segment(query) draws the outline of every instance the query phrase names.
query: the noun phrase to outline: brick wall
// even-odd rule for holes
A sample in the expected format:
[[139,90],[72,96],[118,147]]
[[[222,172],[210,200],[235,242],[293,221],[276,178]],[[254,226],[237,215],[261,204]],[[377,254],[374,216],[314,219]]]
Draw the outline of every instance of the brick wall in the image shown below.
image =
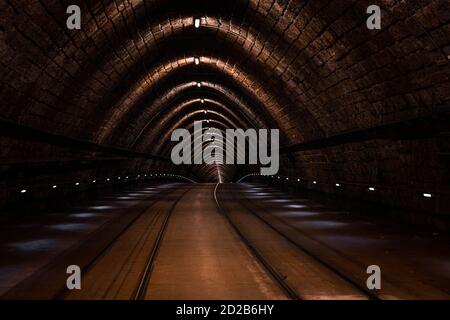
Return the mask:
[[[317,140],[350,131],[361,131],[391,122],[400,122],[449,110],[450,88],[450,11],[447,0],[338,0],[291,1],[269,0],[164,1],[156,0],[83,1],[47,0],[7,0],[0,3],[0,111],[1,118],[26,126],[80,140],[139,150],[167,150],[167,142],[159,139],[162,130],[170,130],[178,114],[190,109],[177,109],[189,96],[192,102],[207,96],[218,109],[221,104],[236,111],[247,126],[268,126],[281,129],[283,146]],[[421,140],[414,141],[373,140],[296,153],[287,174],[332,181],[338,178],[349,183],[382,184],[396,189],[395,197],[384,193],[377,200],[408,207],[421,205],[408,195],[400,196],[401,190],[422,189],[444,194],[448,188],[448,144],[443,139]],[[42,157],[64,157],[69,150],[54,150],[50,147],[3,140],[2,158],[20,161]],[[83,27],[79,32],[65,29],[66,6],[77,3],[81,6]],[[379,4],[383,11],[382,30],[369,32],[366,27],[366,8],[372,4]],[[193,28],[193,16],[202,17],[201,29]],[[205,81],[202,90],[188,84],[196,81]],[[443,211],[441,204],[436,204],[430,211]],[[193,66],[194,57],[200,57],[200,67]],[[131,161],[123,166],[133,168],[135,162]]]

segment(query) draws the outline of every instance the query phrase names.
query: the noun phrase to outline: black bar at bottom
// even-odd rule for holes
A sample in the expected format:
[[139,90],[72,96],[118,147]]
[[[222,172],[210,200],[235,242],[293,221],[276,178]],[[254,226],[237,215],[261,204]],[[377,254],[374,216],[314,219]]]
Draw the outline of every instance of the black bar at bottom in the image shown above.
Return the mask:
[[450,301],[0,301],[1,312],[5,315],[14,315],[14,319],[23,316],[34,317],[39,314],[44,315],[46,319],[54,317],[58,319],[96,319],[104,319],[109,316],[115,319],[227,319],[320,319],[321,317],[367,319],[384,319],[389,316],[398,315],[404,318],[409,316],[431,318],[435,315],[446,314],[450,306]]

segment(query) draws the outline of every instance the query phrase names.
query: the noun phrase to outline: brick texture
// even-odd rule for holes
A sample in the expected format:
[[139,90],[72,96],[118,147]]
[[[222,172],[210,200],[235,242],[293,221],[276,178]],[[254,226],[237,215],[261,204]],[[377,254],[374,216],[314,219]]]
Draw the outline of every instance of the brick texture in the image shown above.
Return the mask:
[[[127,0],[77,1],[55,0],[5,0],[0,3],[0,113],[4,120],[69,138],[136,151],[154,153],[167,157],[170,152],[170,132],[179,126],[189,127],[194,120],[203,120],[201,99],[205,99],[211,120],[224,127],[280,128],[282,146],[316,141],[351,131],[363,131],[375,127],[448,112],[450,96],[450,7],[447,0],[310,0],[306,1],[286,0],[182,0]],[[372,139],[283,155],[282,175],[330,182],[308,186],[327,192],[336,192],[330,186],[339,181],[349,186],[343,191],[353,196],[362,195],[369,185],[375,185],[384,191],[370,196],[375,201],[437,213],[449,213],[447,201],[450,183],[448,130],[444,128],[440,136],[426,139]],[[9,178],[2,183],[12,190],[6,197],[12,197],[17,187],[24,184],[51,184],[62,177],[85,172],[87,178],[99,174],[104,178],[108,173],[99,173],[103,166],[95,163],[88,169],[80,166],[62,170],[58,179],[43,173],[36,179],[12,164],[32,161],[41,163],[60,159],[79,160],[92,154],[75,154],[69,149],[1,137],[1,174]],[[111,175],[123,172],[138,173],[142,165],[150,171],[184,171],[155,161],[127,160],[110,164]],[[82,10],[82,30],[69,31],[65,26],[66,6],[78,3]],[[380,5],[383,13],[382,30],[369,31],[366,27],[366,8],[372,4]],[[417,194],[430,191],[440,196],[424,208]],[[210,167],[202,166],[191,172],[212,181],[215,173]],[[232,178],[245,173],[245,169],[223,167],[226,176]],[[194,29],[192,17],[201,17],[201,28]],[[200,58],[200,66],[194,66],[194,57]]]

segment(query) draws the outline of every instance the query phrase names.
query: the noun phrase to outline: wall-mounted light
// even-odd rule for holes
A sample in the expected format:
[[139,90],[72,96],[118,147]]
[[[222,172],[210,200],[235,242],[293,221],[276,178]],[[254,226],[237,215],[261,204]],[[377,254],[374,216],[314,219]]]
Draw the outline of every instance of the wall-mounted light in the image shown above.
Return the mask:
[[428,193],[423,193],[423,197],[427,198],[431,198],[434,196],[432,194]]
[[200,18],[194,18],[194,24],[195,28],[198,28],[196,29],[200,28],[201,22]]
[[96,183],[96,180],[93,180],[92,183]]
[[27,192],[27,190],[26,189],[22,189],[20,192],[23,194]]
[[77,182],[76,184],[75,182],[75,186],[79,186],[81,184]]
[[377,190],[373,187],[369,187],[369,191],[373,191],[372,192]]
[[339,187],[342,186],[338,183],[336,183],[336,187]]
[[297,179],[297,182],[301,182],[301,179]]
[[317,181],[313,181],[313,184],[317,184]]
[[57,185],[53,185],[52,188],[55,189],[57,188]]

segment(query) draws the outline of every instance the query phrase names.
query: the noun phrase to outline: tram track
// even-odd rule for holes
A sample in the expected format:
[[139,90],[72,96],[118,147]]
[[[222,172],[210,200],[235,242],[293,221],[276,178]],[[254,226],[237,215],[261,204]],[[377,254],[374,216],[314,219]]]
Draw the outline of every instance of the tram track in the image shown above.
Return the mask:
[[[362,287],[352,279],[317,256],[312,252],[304,248],[290,238],[285,235],[263,218],[237,195],[233,189],[230,195],[239,206],[257,219],[263,224],[270,228],[273,232],[287,241],[304,254],[308,256],[319,264],[327,269],[338,278],[347,283],[358,291],[369,300],[381,300],[378,296],[369,290]],[[285,280],[286,276],[284,276],[278,272],[272,262],[265,258],[256,245],[252,244],[251,242],[240,229],[238,225],[222,207],[221,211],[227,218],[227,219],[241,238],[243,242],[247,245],[272,276],[286,291],[290,293],[289,296],[297,300],[302,300],[304,299],[301,294],[296,292],[296,289],[290,286]],[[217,184],[215,191],[215,197],[219,207],[219,205],[217,192],[218,186]]]
[[220,184],[217,183],[214,190],[214,199],[219,211],[227,220],[241,240],[253,254],[257,260],[263,267],[280,288],[285,293],[287,297],[293,300],[302,300],[300,296],[296,292],[293,288],[290,287],[287,283],[283,281],[283,276],[278,273],[264,257],[258,250],[244,235],[239,229],[229,216],[221,205],[220,206],[219,200],[217,195],[217,191]]
[[172,214],[174,210],[177,205],[182,199],[190,190],[190,188],[181,194],[171,205],[169,209],[166,213],[160,228],[158,232],[157,237],[142,274],[141,278],[133,296],[133,300],[145,300],[151,276],[152,271],[160,248]]
[[[106,247],[99,253],[83,271],[86,282],[81,291],[71,291],[63,290],[60,299],[109,299],[113,298],[137,300],[141,300],[148,282],[153,264],[171,214],[176,205],[190,189],[185,190],[175,189],[170,193],[177,196],[173,201],[167,201],[167,196],[156,201],[137,217]],[[142,257],[146,252],[150,252],[144,266],[140,267]],[[114,270],[103,271],[111,262],[115,262]],[[141,272],[138,281],[135,280],[136,267]],[[137,282],[135,289],[129,290],[129,283]],[[111,279],[103,276],[108,273],[115,274]],[[151,251],[146,249],[151,244]]]

